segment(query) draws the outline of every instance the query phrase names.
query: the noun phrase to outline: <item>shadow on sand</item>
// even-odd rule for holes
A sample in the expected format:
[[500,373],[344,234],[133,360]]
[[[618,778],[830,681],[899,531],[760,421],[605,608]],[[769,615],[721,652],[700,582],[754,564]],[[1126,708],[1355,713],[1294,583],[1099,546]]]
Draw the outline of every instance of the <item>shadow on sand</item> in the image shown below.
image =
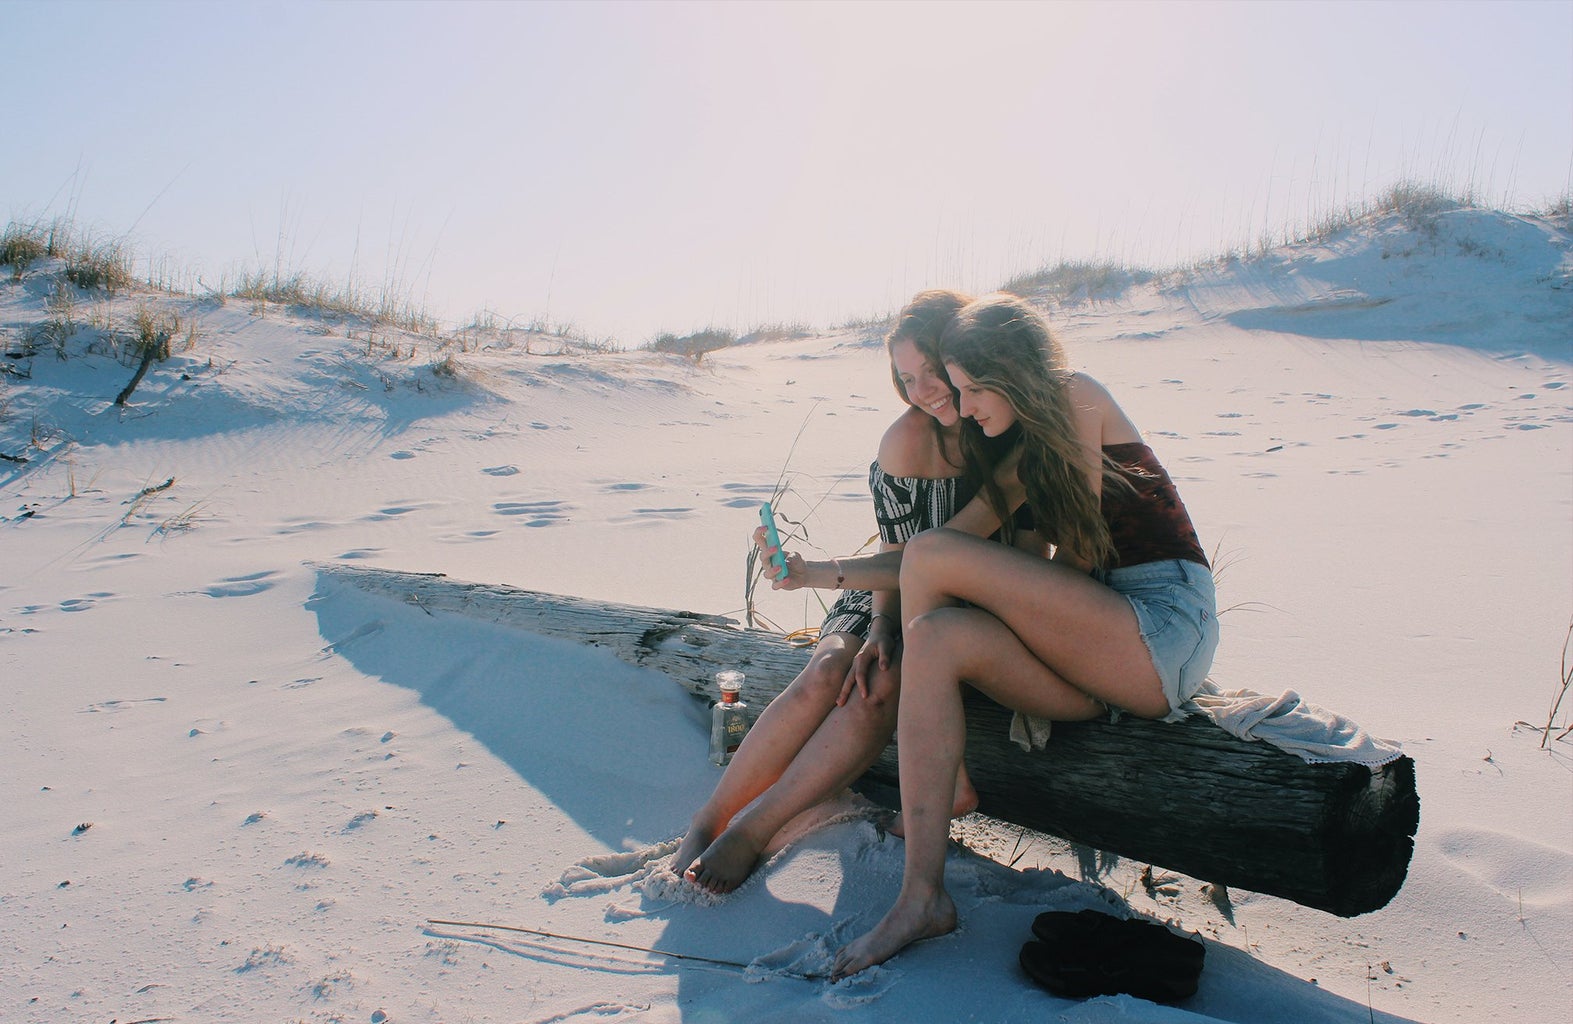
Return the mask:
[[[679,685],[661,674],[629,666],[596,649],[446,613],[435,613],[358,590],[343,579],[321,573],[309,604],[326,647],[367,676],[416,692],[422,702],[473,737],[601,845],[582,854],[588,859],[655,846],[677,837],[718,776],[705,757],[708,712]],[[1181,1010],[1119,996],[1080,1003],[1062,1001],[1031,985],[1014,962],[1034,915],[1062,895],[1084,900],[1097,892],[1050,871],[1015,871],[964,853],[955,856],[949,878],[963,910],[963,929],[955,935],[921,944],[887,967],[850,985],[776,975],[751,985],[740,970],[684,960],[632,957],[619,961],[549,949],[508,934],[465,935],[434,925],[428,935],[479,942],[503,954],[605,974],[606,993],[615,995],[621,975],[677,974],[676,1008],[684,1021],[723,1021],[747,1005],[750,1021],[973,1020],[969,1006],[999,1020],[1186,1022],[1288,1020],[1276,1007],[1292,1006],[1296,1024],[1403,1023],[1268,966],[1226,945],[1210,943],[1202,990]],[[676,954],[744,961],[764,956],[790,970],[815,963],[802,949],[837,945],[869,928],[894,898],[900,879],[900,842],[880,838],[867,820],[833,821],[800,837],[734,895],[716,902],[655,899],[623,888],[617,899],[666,924],[656,946]],[[793,901],[793,890],[818,889],[817,878],[839,890]],[[542,867],[546,877],[572,870],[574,864]]]

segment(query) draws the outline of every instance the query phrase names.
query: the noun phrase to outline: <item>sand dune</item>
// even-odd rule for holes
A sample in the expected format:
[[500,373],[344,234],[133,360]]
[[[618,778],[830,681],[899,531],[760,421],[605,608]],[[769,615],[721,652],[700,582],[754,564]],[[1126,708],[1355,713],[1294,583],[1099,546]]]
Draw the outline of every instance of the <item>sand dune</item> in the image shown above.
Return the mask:
[[[365,595],[312,571],[308,563],[343,560],[630,603],[738,614],[753,507],[785,470],[792,484],[781,511],[809,529],[799,545],[847,553],[874,532],[863,479],[881,431],[897,411],[877,327],[733,346],[694,362],[642,352],[585,354],[481,340],[463,350],[295,311],[150,295],[84,299],[63,360],[49,346],[22,357],[53,280],[47,264],[0,288],[4,359],[0,439],[0,468],[0,795],[12,818],[0,839],[1,1019],[24,1021],[878,1020],[1347,1022],[1561,1020],[1573,991],[1573,762],[1566,739],[1540,745],[1573,603],[1573,252],[1566,223],[1458,209],[1422,223],[1378,219],[1318,241],[1062,304],[1042,298],[1073,359],[1117,393],[1176,477],[1219,571],[1225,635],[1213,675],[1222,685],[1297,691],[1402,744],[1418,765],[1423,819],[1408,883],[1388,908],[1352,921],[1162,871],[1110,858],[975,818],[960,822],[948,875],[962,927],[837,986],[818,978],[838,945],[876,921],[900,884],[901,844],[875,829],[867,802],[850,794],[803,816],[748,885],[720,900],[681,885],[662,859],[716,776],[705,759],[706,713],[671,681],[578,646]],[[1179,1008],[1123,997],[1068,1003],[1032,986],[1014,962],[1035,913],[1089,907],[1128,910],[1201,933],[1209,947],[1201,992]],[[124,410],[110,404],[131,374],[90,319],[120,325],[141,301],[171,307],[200,325],[195,346],[154,367]],[[760,609],[785,628],[819,623],[815,599],[761,592]],[[504,923],[622,946],[456,925],[432,920]]]

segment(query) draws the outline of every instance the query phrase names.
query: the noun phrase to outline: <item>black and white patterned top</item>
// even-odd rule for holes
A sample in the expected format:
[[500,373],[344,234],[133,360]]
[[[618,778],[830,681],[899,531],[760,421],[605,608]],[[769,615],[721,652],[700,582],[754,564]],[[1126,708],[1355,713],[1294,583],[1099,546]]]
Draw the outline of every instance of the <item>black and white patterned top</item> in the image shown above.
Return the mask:
[[[870,465],[869,482],[880,539],[889,544],[904,544],[919,532],[943,525],[973,497],[974,488],[968,486],[962,477],[939,478],[898,477],[886,474],[877,460]],[[867,638],[873,613],[872,594],[867,591],[843,591],[829,610],[820,630],[821,637],[837,632],[849,633],[861,638]]]

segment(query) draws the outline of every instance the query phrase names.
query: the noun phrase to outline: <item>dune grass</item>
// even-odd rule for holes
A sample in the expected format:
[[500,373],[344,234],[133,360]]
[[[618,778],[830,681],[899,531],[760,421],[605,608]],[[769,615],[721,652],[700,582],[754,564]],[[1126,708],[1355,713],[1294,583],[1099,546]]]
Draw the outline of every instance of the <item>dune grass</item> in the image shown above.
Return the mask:
[[[1540,745],[1543,750],[1553,737],[1553,733],[1557,728],[1556,720],[1563,703],[1573,685],[1573,664],[1569,663],[1570,645],[1573,645],[1573,622],[1571,622],[1562,646],[1560,669],[1560,682],[1544,727],[1541,731],[1541,740]],[[1559,740],[1573,733],[1573,725],[1564,720],[1561,732],[1554,737]]]
[[[615,337],[592,338],[572,326],[542,318],[504,318],[487,309],[465,324],[444,324],[404,287],[366,288],[353,279],[338,285],[304,271],[287,269],[280,255],[271,269],[243,270],[214,287],[201,283],[200,297],[222,304],[233,298],[249,302],[255,315],[265,316],[270,308],[284,308],[334,324],[353,321],[344,331],[364,331],[369,339],[379,329],[415,334],[464,352],[488,347],[523,348],[525,354],[596,354],[625,351]],[[1183,264],[1156,269],[1105,258],[1065,259],[1011,275],[998,289],[1052,307],[1115,299],[1134,286],[1258,256],[1279,247],[1317,243],[1372,219],[1396,215],[1409,229],[1434,238],[1443,214],[1479,205],[1473,188],[1403,179],[1372,196],[1321,212],[1308,211],[1308,220],[1262,233],[1233,247]],[[0,264],[15,282],[41,267],[84,292],[113,296],[137,285],[164,294],[199,294],[173,284],[183,277],[162,263],[141,280],[134,275],[134,253],[128,239],[96,237],[82,230],[67,217],[47,221],[12,221],[0,234]],[[663,332],[641,347],[701,363],[707,353],[739,343],[810,337],[816,329],[800,323],[759,325],[741,335],[729,328],[714,325],[686,334]],[[1573,189],[1529,212],[1573,229]],[[883,333],[892,319],[889,313],[850,318],[833,329]],[[57,344],[75,330],[70,315],[55,318],[47,341]]]
[[691,360],[697,365],[707,353],[730,346],[737,341],[737,337],[732,331],[716,328],[708,328],[686,335],[680,336],[669,333],[660,333],[647,347],[652,351],[679,355]]
[[0,235],[0,266],[10,266],[12,280],[19,280],[34,264],[47,259],[59,259],[64,261],[60,271],[66,280],[85,290],[101,290],[110,294],[125,290],[136,282],[132,271],[133,253],[124,239],[96,237],[81,231],[67,219],[57,219],[46,224],[39,222],[11,222]]
[[1113,296],[1121,293],[1133,286],[1153,279],[1157,273],[1142,268],[1128,267],[1113,261],[1064,261],[1029,273],[1018,274],[999,287],[999,291],[1010,293],[1024,299],[1048,300],[1061,305]]
[[[46,316],[23,337],[24,354],[50,349],[62,360],[71,355],[71,342],[85,326],[95,328],[86,351],[105,351],[137,368],[137,375],[117,400],[122,405],[148,368],[169,358],[171,342],[183,335],[188,349],[197,342],[197,314],[176,314],[166,300],[191,299],[224,307],[231,299],[247,302],[253,316],[264,317],[273,309],[288,310],[292,315],[322,320],[322,333],[341,332],[349,340],[364,340],[366,359],[415,359],[425,338],[430,348],[429,372],[440,380],[457,381],[465,369],[453,354],[483,349],[522,350],[525,355],[596,355],[623,351],[614,338],[592,338],[572,326],[534,317],[521,324],[484,310],[463,326],[447,326],[402,288],[366,289],[353,280],[339,286],[305,271],[257,268],[222,277],[216,287],[171,270],[166,260],[140,279],[134,274],[134,254],[128,240],[94,236],[81,231],[66,217],[47,222],[12,220],[0,234],[0,268],[7,268],[13,284],[29,277],[47,282]],[[116,296],[133,291],[139,296],[128,322],[115,316]],[[175,280],[195,280],[195,287],[178,287]]]

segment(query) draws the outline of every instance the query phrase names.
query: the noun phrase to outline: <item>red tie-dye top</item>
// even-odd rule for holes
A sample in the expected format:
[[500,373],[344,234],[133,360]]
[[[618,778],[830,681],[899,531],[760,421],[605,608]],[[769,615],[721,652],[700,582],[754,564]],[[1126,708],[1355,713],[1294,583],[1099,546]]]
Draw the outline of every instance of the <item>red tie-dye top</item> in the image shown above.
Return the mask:
[[1117,558],[1111,569],[1174,559],[1188,560],[1205,566],[1209,564],[1190,518],[1173,482],[1148,445],[1136,442],[1103,446],[1103,451],[1115,464],[1129,471],[1127,477],[1134,490],[1111,485],[1106,481],[1102,489],[1101,509],[1110,531]]

